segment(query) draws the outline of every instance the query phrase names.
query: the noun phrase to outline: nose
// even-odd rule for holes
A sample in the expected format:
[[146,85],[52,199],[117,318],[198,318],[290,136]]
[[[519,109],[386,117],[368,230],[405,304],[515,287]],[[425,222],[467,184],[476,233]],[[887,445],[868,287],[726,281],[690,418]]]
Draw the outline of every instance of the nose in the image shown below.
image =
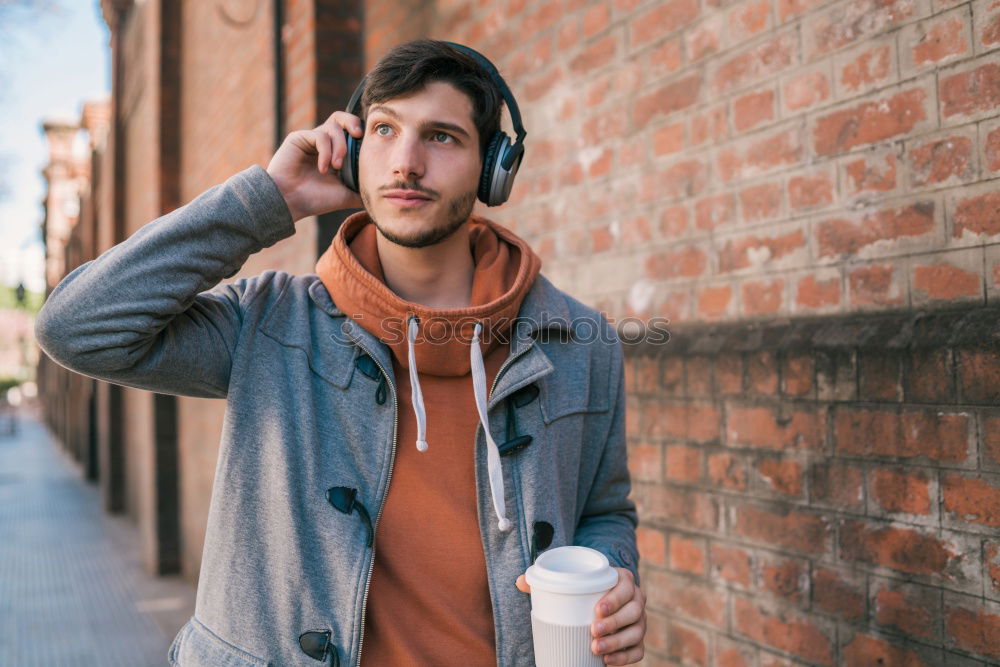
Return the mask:
[[393,171],[393,175],[402,180],[420,179],[424,174],[424,163],[423,146],[419,139],[411,133],[403,133],[394,143],[390,164]]

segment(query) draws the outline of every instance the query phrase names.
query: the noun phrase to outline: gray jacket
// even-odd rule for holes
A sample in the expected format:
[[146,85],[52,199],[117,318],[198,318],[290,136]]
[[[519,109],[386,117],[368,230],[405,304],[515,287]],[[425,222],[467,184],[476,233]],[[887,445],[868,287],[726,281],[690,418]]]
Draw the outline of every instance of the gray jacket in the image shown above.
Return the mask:
[[[127,240],[70,273],[52,293],[36,319],[37,340],[52,359],[73,370],[114,383],[163,393],[228,399],[209,515],[194,617],[181,629],[169,651],[169,663],[186,667],[359,665],[368,587],[376,544],[371,539],[390,481],[395,451],[397,397],[388,347],[340,312],[316,275],[296,276],[273,270],[225,285],[251,254],[295,233],[287,206],[266,171],[255,165],[210,189],[190,203],[142,227]],[[612,564],[636,571],[635,513],[626,461],[623,356],[614,328],[600,314],[563,293],[540,274],[524,299],[509,350],[487,401],[491,430],[500,442],[508,410],[515,410],[519,433],[532,435],[531,445],[503,457],[504,485],[514,529],[500,533],[492,510],[482,427],[476,429],[475,456],[478,513],[494,616],[498,665],[533,665],[529,598],[513,585],[540,549],[569,544],[591,546],[607,555]],[[539,390],[519,393],[535,399],[507,400],[530,384]]]

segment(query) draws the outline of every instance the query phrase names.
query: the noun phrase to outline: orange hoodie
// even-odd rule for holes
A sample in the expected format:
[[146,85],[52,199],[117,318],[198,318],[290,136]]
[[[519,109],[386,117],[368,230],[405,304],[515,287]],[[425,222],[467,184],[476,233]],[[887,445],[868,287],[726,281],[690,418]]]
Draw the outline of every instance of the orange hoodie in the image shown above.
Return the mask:
[[[528,245],[510,231],[484,218],[470,218],[470,249],[475,264],[470,307],[438,310],[401,299],[386,286],[376,243],[376,229],[364,211],[347,218],[315,268],[338,308],[391,348],[398,401],[397,451],[391,482],[376,533],[375,563],[368,597],[363,656],[364,665],[492,665],[496,662],[492,609],[477,515],[474,458],[475,431],[484,420],[486,393],[508,353],[509,330],[524,298],[539,272],[541,261]],[[507,527],[499,456],[491,437],[487,440],[494,508],[502,526]],[[480,343],[472,347],[478,321]]]

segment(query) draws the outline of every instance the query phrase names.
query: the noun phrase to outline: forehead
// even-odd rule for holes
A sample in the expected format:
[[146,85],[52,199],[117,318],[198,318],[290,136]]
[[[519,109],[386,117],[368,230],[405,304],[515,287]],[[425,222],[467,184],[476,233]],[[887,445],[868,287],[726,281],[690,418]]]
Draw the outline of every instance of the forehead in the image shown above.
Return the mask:
[[471,131],[475,130],[473,119],[473,107],[471,98],[448,82],[434,81],[417,90],[402,96],[372,104],[369,110],[369,117],[384,112],[388,115],[394,114],[404,121],[422,122],[439,121],[457,124]]

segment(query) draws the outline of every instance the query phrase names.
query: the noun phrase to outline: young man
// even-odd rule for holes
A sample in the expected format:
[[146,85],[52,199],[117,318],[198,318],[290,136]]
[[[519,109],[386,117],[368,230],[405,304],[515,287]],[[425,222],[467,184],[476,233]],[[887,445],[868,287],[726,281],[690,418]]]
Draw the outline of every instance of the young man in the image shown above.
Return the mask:
[[[51,357],[72,369],[119,384],[185,395],[228,399],[194,615],[171,646],[170,663],[182,665],[532,665],[530,604],[522,574],[540,550],[568,543],[600,549],[619,570],[619,582],[598,604],[592,649],[610,664],[629,664],[642,658],[645,627],[644,596],[636,584],[635,516],[625,458],[622,352],[614,330],[598,313],[556,289],[539,273],[540,261],[524,240],[471,212],[499,123],[503,83],[463,48],[425,40],[399,46],[380,61],[367,80],[359,114],[337,112],[318,128],[290,133],[265,170],[254,165],[144,228],[97,259],[73,271],[53,292],[37,320],[38,340]],[[252,254],[292,234],[299,218],[364,205],[344,223],[312,276],[269,272],[221,286]],[[355,166],[360,197],[340,180],[347,150],[345,131],[361,143]]]

